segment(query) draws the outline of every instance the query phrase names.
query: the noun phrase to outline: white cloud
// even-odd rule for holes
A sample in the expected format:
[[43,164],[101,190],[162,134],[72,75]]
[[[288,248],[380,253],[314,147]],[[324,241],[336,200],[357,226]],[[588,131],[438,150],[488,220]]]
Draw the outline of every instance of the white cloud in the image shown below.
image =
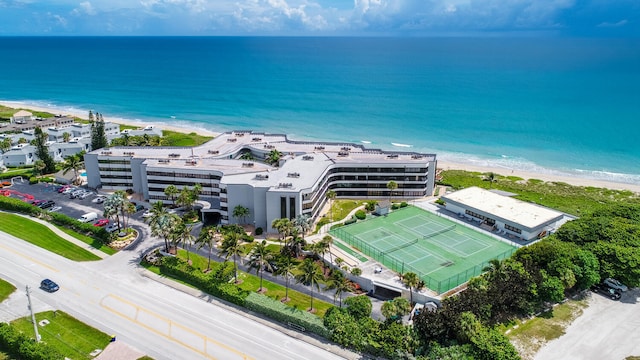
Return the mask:
[[84,1],[79,4],[77,8],[74,8],[71,12],[72,15],[96,15],[97,11],[89,1]]
[[624,26],[628,24],[628,20],[626,19],[624,19],[614,23],[607,22],[603,22],[597,25],[598,27],[605,28],[611,28],[620,27]]

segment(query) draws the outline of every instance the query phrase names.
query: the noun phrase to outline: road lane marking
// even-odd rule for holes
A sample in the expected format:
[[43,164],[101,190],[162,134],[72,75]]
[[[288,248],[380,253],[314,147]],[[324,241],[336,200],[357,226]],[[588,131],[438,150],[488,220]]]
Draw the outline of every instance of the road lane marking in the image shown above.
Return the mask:
[[[153,332],[179,344],[210,359],[219,359],[209,352],[217,353],[225,356],[221,357],[227,359],[230,352],[244,360],[253,360],[253,358],[227,345],[215,340],[187,327],[168,318],[139,306],[114,294],[109,294],[100,301],[100,306],[117,315],[133,322]],[[112,299],[123,305],[129,309],[117,309],[107,304],[108,299]],[[203,342],[196,347],[187,342]],[[152,322],[156,327],[147,325]],[[158,327],[165,327],[162,331],[157,328]],[[209,346],[210,344],[215,346],[213,348]]]
[[55,272],[59,272],[61,271],[57,269],[31,257],[13,249],[0,244],[0,248],[2,248],[19,256],[38,264],[51,270]]

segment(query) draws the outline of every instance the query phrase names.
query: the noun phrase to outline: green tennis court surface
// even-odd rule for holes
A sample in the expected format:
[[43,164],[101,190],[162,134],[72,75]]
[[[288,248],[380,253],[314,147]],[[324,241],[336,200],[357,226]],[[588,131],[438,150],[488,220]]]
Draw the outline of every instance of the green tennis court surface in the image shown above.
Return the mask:
[[502,259],[508,258],[517,248],[480,232],[416,207],[409,207],[391,212],[388,216],[375,218],[331,230],[332,234],[393,270],[401,273],[414,272],[424,281],[427,287],[439,293],[445,292],[467,281],[472,277],[479,275],[490,260],[495,258]]

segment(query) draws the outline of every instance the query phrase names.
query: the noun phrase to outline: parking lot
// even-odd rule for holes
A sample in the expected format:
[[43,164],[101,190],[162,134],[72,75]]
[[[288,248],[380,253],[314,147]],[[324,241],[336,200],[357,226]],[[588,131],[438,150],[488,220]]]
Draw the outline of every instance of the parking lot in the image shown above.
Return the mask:
[[[64,194],[57,191],[57,184],[42,183],[30,185],[28,182],[20,183],[16,181],[14,186],[3,188],[11,191],[10,197],[24,199],[27,201],[39,200],[44,201],[51,200],[56,203],[47,209],[51,210],[55,207],[61,207],[57,212],[62,213],[70,217],[77,219],[83,215],[90,212],[94,212],[98,214],[97,218],[90,223],[93,223],[104,218],[103,214],[104,210],[102,203],[93,202],[99,194],[94,191],[89,195],[84,198],[71,198],[69,193]],[[142,221],[143,209],[131,215],[131,218]],[[79,190],[90,190],[82,187],[73,187]],[[19,194],[30,195],[26,197]],[[147,204],[139,204],[147,207]]]

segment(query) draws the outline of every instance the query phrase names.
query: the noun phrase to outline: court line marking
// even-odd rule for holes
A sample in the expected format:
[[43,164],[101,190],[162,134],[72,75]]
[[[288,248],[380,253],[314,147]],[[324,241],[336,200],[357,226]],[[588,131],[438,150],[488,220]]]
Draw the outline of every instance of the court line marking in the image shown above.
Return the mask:
[[[234,353],[246,360],[252,360],[255,359],[227,345],[217,341],[209,337],[178,323],[135,304],[114,294],[109,294],[99,301],[101,306],[102,307],[113,313],[145,328],[163,337],[179,344],[210,359],[217,359],[206,352],[207,343],[210,342],[224,349]],[[170,335],[171,327],[176,326],[200,338],[203,340],[203,351],[192,346]],[[165,322],[169,325],[169,334],[166,334],[136,319],[140,310]],[[133,318],[103,303],[109,297],[128,305],[133,306],[136,311],[136,316]]]

